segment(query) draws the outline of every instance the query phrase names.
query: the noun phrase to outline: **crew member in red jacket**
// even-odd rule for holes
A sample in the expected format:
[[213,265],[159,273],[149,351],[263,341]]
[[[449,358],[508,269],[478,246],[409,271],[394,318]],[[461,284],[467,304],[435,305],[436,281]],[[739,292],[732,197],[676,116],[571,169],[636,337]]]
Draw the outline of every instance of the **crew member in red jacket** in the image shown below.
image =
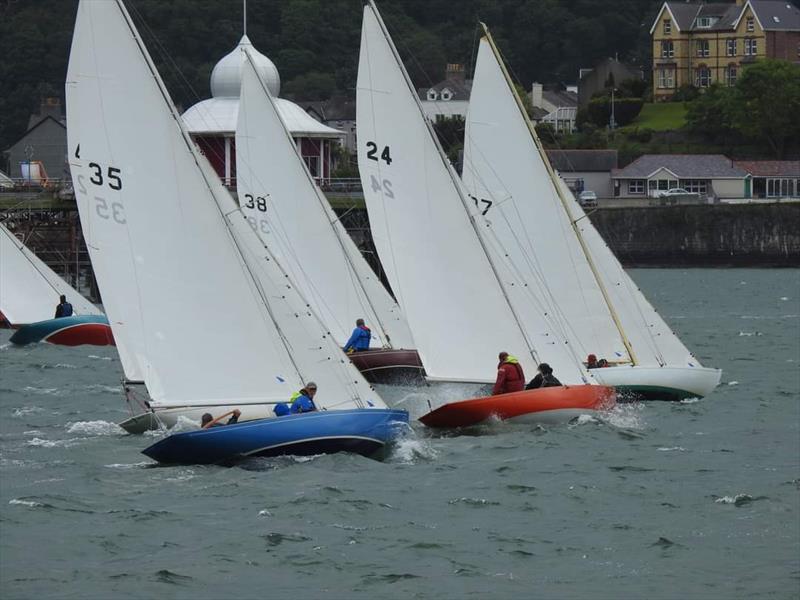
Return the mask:
[[496,382],[494,386],[492,394],[494,395],[522,391],[525,385],[525,378],[523,370],[518,360],[506,352],[500,352],[499,357],[498,372]]

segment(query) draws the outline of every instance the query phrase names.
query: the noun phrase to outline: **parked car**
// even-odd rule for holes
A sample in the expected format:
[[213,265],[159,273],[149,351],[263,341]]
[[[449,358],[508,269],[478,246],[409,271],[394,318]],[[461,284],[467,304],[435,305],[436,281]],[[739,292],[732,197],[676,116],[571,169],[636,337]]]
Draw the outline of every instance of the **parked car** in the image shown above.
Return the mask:
[[699,194],[693,193],[686,190],[682,188],[672,188],[667,190],[661,190],[657,192],[657,198],[666,198],[678,196],[695,196]]
[[595,192],[590,190],[586,190],[579,194],[578,199],[579,204],[583,207],[597,207],[597,196]]

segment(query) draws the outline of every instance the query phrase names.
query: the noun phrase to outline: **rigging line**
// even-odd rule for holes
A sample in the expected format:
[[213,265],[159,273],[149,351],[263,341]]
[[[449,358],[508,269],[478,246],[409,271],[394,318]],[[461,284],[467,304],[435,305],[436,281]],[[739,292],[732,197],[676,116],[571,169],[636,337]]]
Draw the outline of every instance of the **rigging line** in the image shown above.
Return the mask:
[[493,262],[484,242],[478,231],[477,222],[472,218],[467,201],[464,195],[464,191],[460,186],[460,182],[451,163],[447,158],[430,122],[425,116],[420,100],[414,92],[411,80],[402,62],[380,14],[375,6],[374,0],[369,0],[370,5],[381,28],[384,36],[393,54],[399,68],[405,79],[408,89],[416,104],[420,114],[438,151],[439,157],[452,181],[468,220],[471,225],[498,284],[510,311],[516,322],[518,328],[533,358],[538,361],[537,353],[514,307],[509,298],[496,267]]
[[[263,92],[267,97],[272,106],[276,116],[280,121],[288,141],[292,142],[291,145],[308,183],[316,198],[319,206],[323,213],[324,220],[330,226],[348,267],[348,275],[352,283],[357,283],[362,295],[357,295],[357,300],[363,310],[369,307],[375,320],[380,328],[384,339],[390,344],[389,334],[364,284],[361,280],[338,230],[330,219],[328,200],[324,198],[320,189],[314,182],[308,169],[291,137],[290,133],[283,122],[271,95],[263,80],[257,70],[249,50],[244,49],[245,58],[253,68]],[[260,180],[255,170],[249,166],[250,173]],[[292,245],[288,244],[289,251],[297,257]],[[296,260],[296,262],[305,274],[301,261]],[[317,287],[307,276],[306,279],[311,286]],[[319,296],[324,299],[324,294]],[[329,311],[333,317],[333,311]]]

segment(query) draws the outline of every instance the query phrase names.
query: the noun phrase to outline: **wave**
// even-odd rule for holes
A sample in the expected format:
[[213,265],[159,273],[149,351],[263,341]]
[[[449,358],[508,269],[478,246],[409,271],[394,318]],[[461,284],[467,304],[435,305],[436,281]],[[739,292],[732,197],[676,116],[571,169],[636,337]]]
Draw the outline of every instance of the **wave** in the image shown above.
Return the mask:
[[388,457],[388,462],[394,462],[404,464],[414,464],[419,461],[427,462],[435,459],[438,455],[437,450],[433,447],[429,441],[418,438],[412,435],[406,435],[394,441],[390,448],[390,453]]
[[742,493],[731,496],[715,497],[715,503],[722,504],[732,504],[737,507],[745,506],[755,501],[760,500],[767,499],[767,496],[762,496],[754,497],[749,494]]
[[59,396],[63,394],[64,392],[58,388],[41,388],[33,386],[27,386],[22,389],[22,392],[38,395],[48,395]]
[[127,433],[123,429],[116,424],[111,422],[100,420],[95,420],[91,421],[79,421],[67,425],[67,433],[88,435],[95,436],[119,435]]
[[32,406],[28,407],[14,408],[12,415],[15,417],[19,417],[24,416],[30,414],[42,412],[44,411],[44,409],[36,406]]
[[47,506],[46,504],[39,502],[18,498],[14,498],[9,501],[9,505],[19,505],[28,507],[33,508],[43,508]]

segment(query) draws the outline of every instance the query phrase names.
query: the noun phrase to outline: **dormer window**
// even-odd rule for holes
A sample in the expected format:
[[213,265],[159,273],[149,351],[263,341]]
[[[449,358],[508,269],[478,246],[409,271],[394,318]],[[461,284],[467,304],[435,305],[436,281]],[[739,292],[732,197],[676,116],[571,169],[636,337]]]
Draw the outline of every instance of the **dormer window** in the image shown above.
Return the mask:
[[433,89],[429,89],[427,93],[427,99],[430,101],[436,101],[438,97],[438,96],[437,92]]
[[448,89],[446,88],[442,90],[441,95],[441,99],[444,101],[449,101],[453,98],[453,93]]
[[663,22],[663,33],[666,35],[670,35],[672,32],[672,24],[670,19],[665,19]]
[[754,18],[752,17],[747,17],[746,22],[746,31],[749,32],[754,32]]
[[717,19],[718,18],[712,17],[698,17],[696,22],[698,28],[709,28],[713,26]]

